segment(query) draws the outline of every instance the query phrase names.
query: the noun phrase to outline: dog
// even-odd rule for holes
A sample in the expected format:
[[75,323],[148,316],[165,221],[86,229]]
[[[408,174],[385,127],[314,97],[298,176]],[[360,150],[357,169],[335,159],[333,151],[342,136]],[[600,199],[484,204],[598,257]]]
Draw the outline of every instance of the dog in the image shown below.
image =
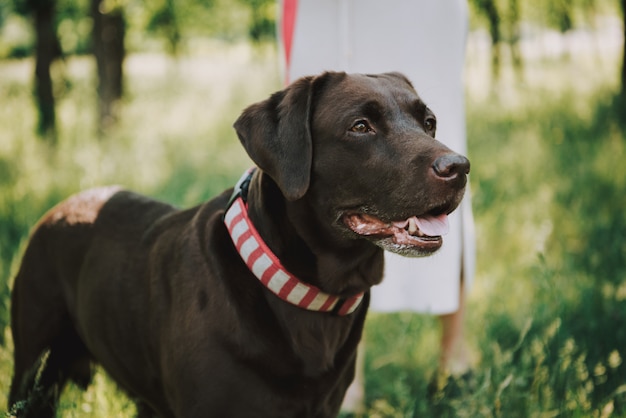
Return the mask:
[[469,171],[469,161],[435,140],[436,118],[404,76],[398,73],[370,75],[328,72],[300,79],[268,98],[245,109],[234,125],[237,135],[256,167],[245,173],[236,187],[195,208],[184,210],[114,187],[97,188],[74,195],[49,211],[34,229],[14,283],[11,310],[15,357],[9,404],[19,416],[53,417],[62,386],[70,380],[85,388],[90,382],[93,363],[98,363],[137,402],[138,416],[183,417],[336,417],[346,390],[354,375],[356,353],[368,307],[370,288],[382,280],[384,249],[408,256],[427,256],[440,248],[447,226],[447,215],[461,203]]

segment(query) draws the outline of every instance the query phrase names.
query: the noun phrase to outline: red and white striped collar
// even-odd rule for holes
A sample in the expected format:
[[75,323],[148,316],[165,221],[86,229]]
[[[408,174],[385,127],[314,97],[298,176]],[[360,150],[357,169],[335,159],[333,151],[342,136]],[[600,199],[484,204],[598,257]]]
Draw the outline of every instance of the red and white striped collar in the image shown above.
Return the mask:
[[263,285],[280,298],[292,304],[307,310],[325,312],[332,312],[338,315],[347,315],[355,311],[363,298],[364,292],[348,298],[343,298],[325,293],[315,286],[303,282],[287,271],[260,236],[247,214],[247,204],[245,199],[249,182],[254,170],[250,170],[244,174],[235,188],[230,205],[225,214],[224,221],[236,248],[245,263]]

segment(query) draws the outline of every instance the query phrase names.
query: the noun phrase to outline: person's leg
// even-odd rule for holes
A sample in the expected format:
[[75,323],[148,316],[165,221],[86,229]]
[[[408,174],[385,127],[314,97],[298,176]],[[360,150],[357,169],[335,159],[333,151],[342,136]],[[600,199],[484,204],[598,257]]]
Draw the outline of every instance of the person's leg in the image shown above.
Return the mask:
[[463,377],[469,370],[471,365],[470,354],[465,341],[464,328],[465,300],[463,275],[461,271],[461,276],[459,298],[459,303],[457,311],[447,314],[443,314],[438,316],[441,329],[439,360],[438,366],[428,386],[428,395],[431,400],[435,400],[440,392],[448,385],[451,377]]
[[439,316],[441,327],[441,332],[439,364],[440,371],[446,374],[460,375],[467,371],[470,366],[470,357],[464,335],[465,294],[464,287],[463,272],[461,271],[458,311],[448,314],[444,314]]
[[467,358],[464,348],[463,326],[462,324],[464,312],[462,306],[456,312],[439,316],[441,327],[441,346],[439,360],[440,370],[453,374],[467,370]]
[[364,390],[365,379],[364,374],[365,342],[363,338],[358,346],[357,356],[355,370],[355,376],[353,381],[346,392],[340,411],[348,413],[361,414],[365,412],[365,388]]

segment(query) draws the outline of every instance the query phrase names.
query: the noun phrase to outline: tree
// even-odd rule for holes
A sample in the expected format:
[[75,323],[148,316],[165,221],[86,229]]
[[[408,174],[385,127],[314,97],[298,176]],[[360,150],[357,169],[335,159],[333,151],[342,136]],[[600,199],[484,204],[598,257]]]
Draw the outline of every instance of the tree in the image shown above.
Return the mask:
[[125,36],[125,22],[122,7],[114,5],[110,9],[106,7],[110,2],[103,0],[91,0],[91,15],[93,19],[93,51],[97,64],[98,82],[97,91],[98,95],[99,127],[100,132],[106,131],[117,121],[119,112],[118,107],[123,91],[123,63],[125,56],[124,40]]
[[57,58],[61,56],[61,48],[57,35],[54,20],[54,0],[43,0],[41,1],[33,0],[34,6],[34,22],[36,34],[36,60],[35,73],[36,95],[38,102],[39,117],[38,128],[38,132],[45,138],[52,142],[56,142],[56,126],[55,103],[50,68],[53,61]]
[[247,5],[250,9],[251,13],[251,20],[248,32],[250,39],[254,42],[259,42],[265,38],[273,38],[275,35],[275,24],[274,13],[270,11],[270,7],[274,4],[274,0],[241,0],[243,4]]
[[[122,67],[125,54],[124,42],[125,30],[125,23],[122,8],[107,0],[91,0],[91,16],[93,20],[92,45],[97,64],[98,86],[99,131],[104,131],[116,121],[118,115],[117,104],[122,95]],[[15,10],[24,15],[32,16],[36,37],[35,54],[36,58],[35,73],[35,93],[39,115],[38,126],[38,134],[54,143],[56,141],[56,121],[55,100],[50,68],[53,61],[63,55],[57,32],[56,9],[58,0],[14,0]]]
[[622,107],[626,109],[626,0],[622,0],[622,28],[624,31],[624,39],[622,55],[622,90],[620,95],[621,97]]
[[500,43],[502,38],[501,34],[500,25],[501,18],[495,0],[473,0],[473,3],[479,12],[483,14],[486,17],[491,40],[492,56],[492,71],[495,77],[498,77],[500,68]]
[[[579,20],[585,21],[595,16],[599,5],[606,5],[607,1],[597,0],[546,0],[542,1],[518,0],[469,0],[478,15],[485,19],[484,23],[489,31],[492,44],[492,69],[494,76],[498,77],[501,58],[501,44],[505,41],[510,44],[515,67],[521,67],[521,57],[516,49],[516,43],[519,39],[519,24],[524,19],[537,22],[542,25],[554,28],[564,33],[576,27]],[[621,88],[618,95],[622,104],[626,109],[626,0],[617,0],[617,7],[621,8],[625,41],[622,54],[621,75]],[[526,15],[520,12],[520,3],[524,3]]]
[[17,0],[14,5],[19,14],[31,16],[35,33],[35,95],[38,111],[38,134],[52,143],[56,142],[56,125],[55,102],[50,68],[54,60],[62,56],[61,46],[57,34],[55,16],[55,0],[29,0],[21,1]]
[[172,0],[165,0],[153,13],[147,25],[147,31],[161,33],[167,38],[169,53],[172,55],[176,56],[178,52],[181,39],[181,34],[177,12],[178,5]]

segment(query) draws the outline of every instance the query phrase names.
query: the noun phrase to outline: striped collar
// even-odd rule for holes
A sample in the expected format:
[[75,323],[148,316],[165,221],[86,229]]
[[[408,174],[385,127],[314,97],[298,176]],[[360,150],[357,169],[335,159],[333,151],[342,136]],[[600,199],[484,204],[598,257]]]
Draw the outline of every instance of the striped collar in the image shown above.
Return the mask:
[[237,184],[230,205],[225,214],[224,221],[237,250],[248,267],[266,288],[285,301],[307,310],[325,312],[332,312],[338,315],[347,315],[355,311],[363,298],[364,293],[360,293],[347,299],[325,293],[315,286],[303,282],[287,271],[282,265],[279,260],[263,240],[249,218],[247,212],[247,204],[245,200],[247,193],[247,188],[253,173],[254,169],[246,172]]

